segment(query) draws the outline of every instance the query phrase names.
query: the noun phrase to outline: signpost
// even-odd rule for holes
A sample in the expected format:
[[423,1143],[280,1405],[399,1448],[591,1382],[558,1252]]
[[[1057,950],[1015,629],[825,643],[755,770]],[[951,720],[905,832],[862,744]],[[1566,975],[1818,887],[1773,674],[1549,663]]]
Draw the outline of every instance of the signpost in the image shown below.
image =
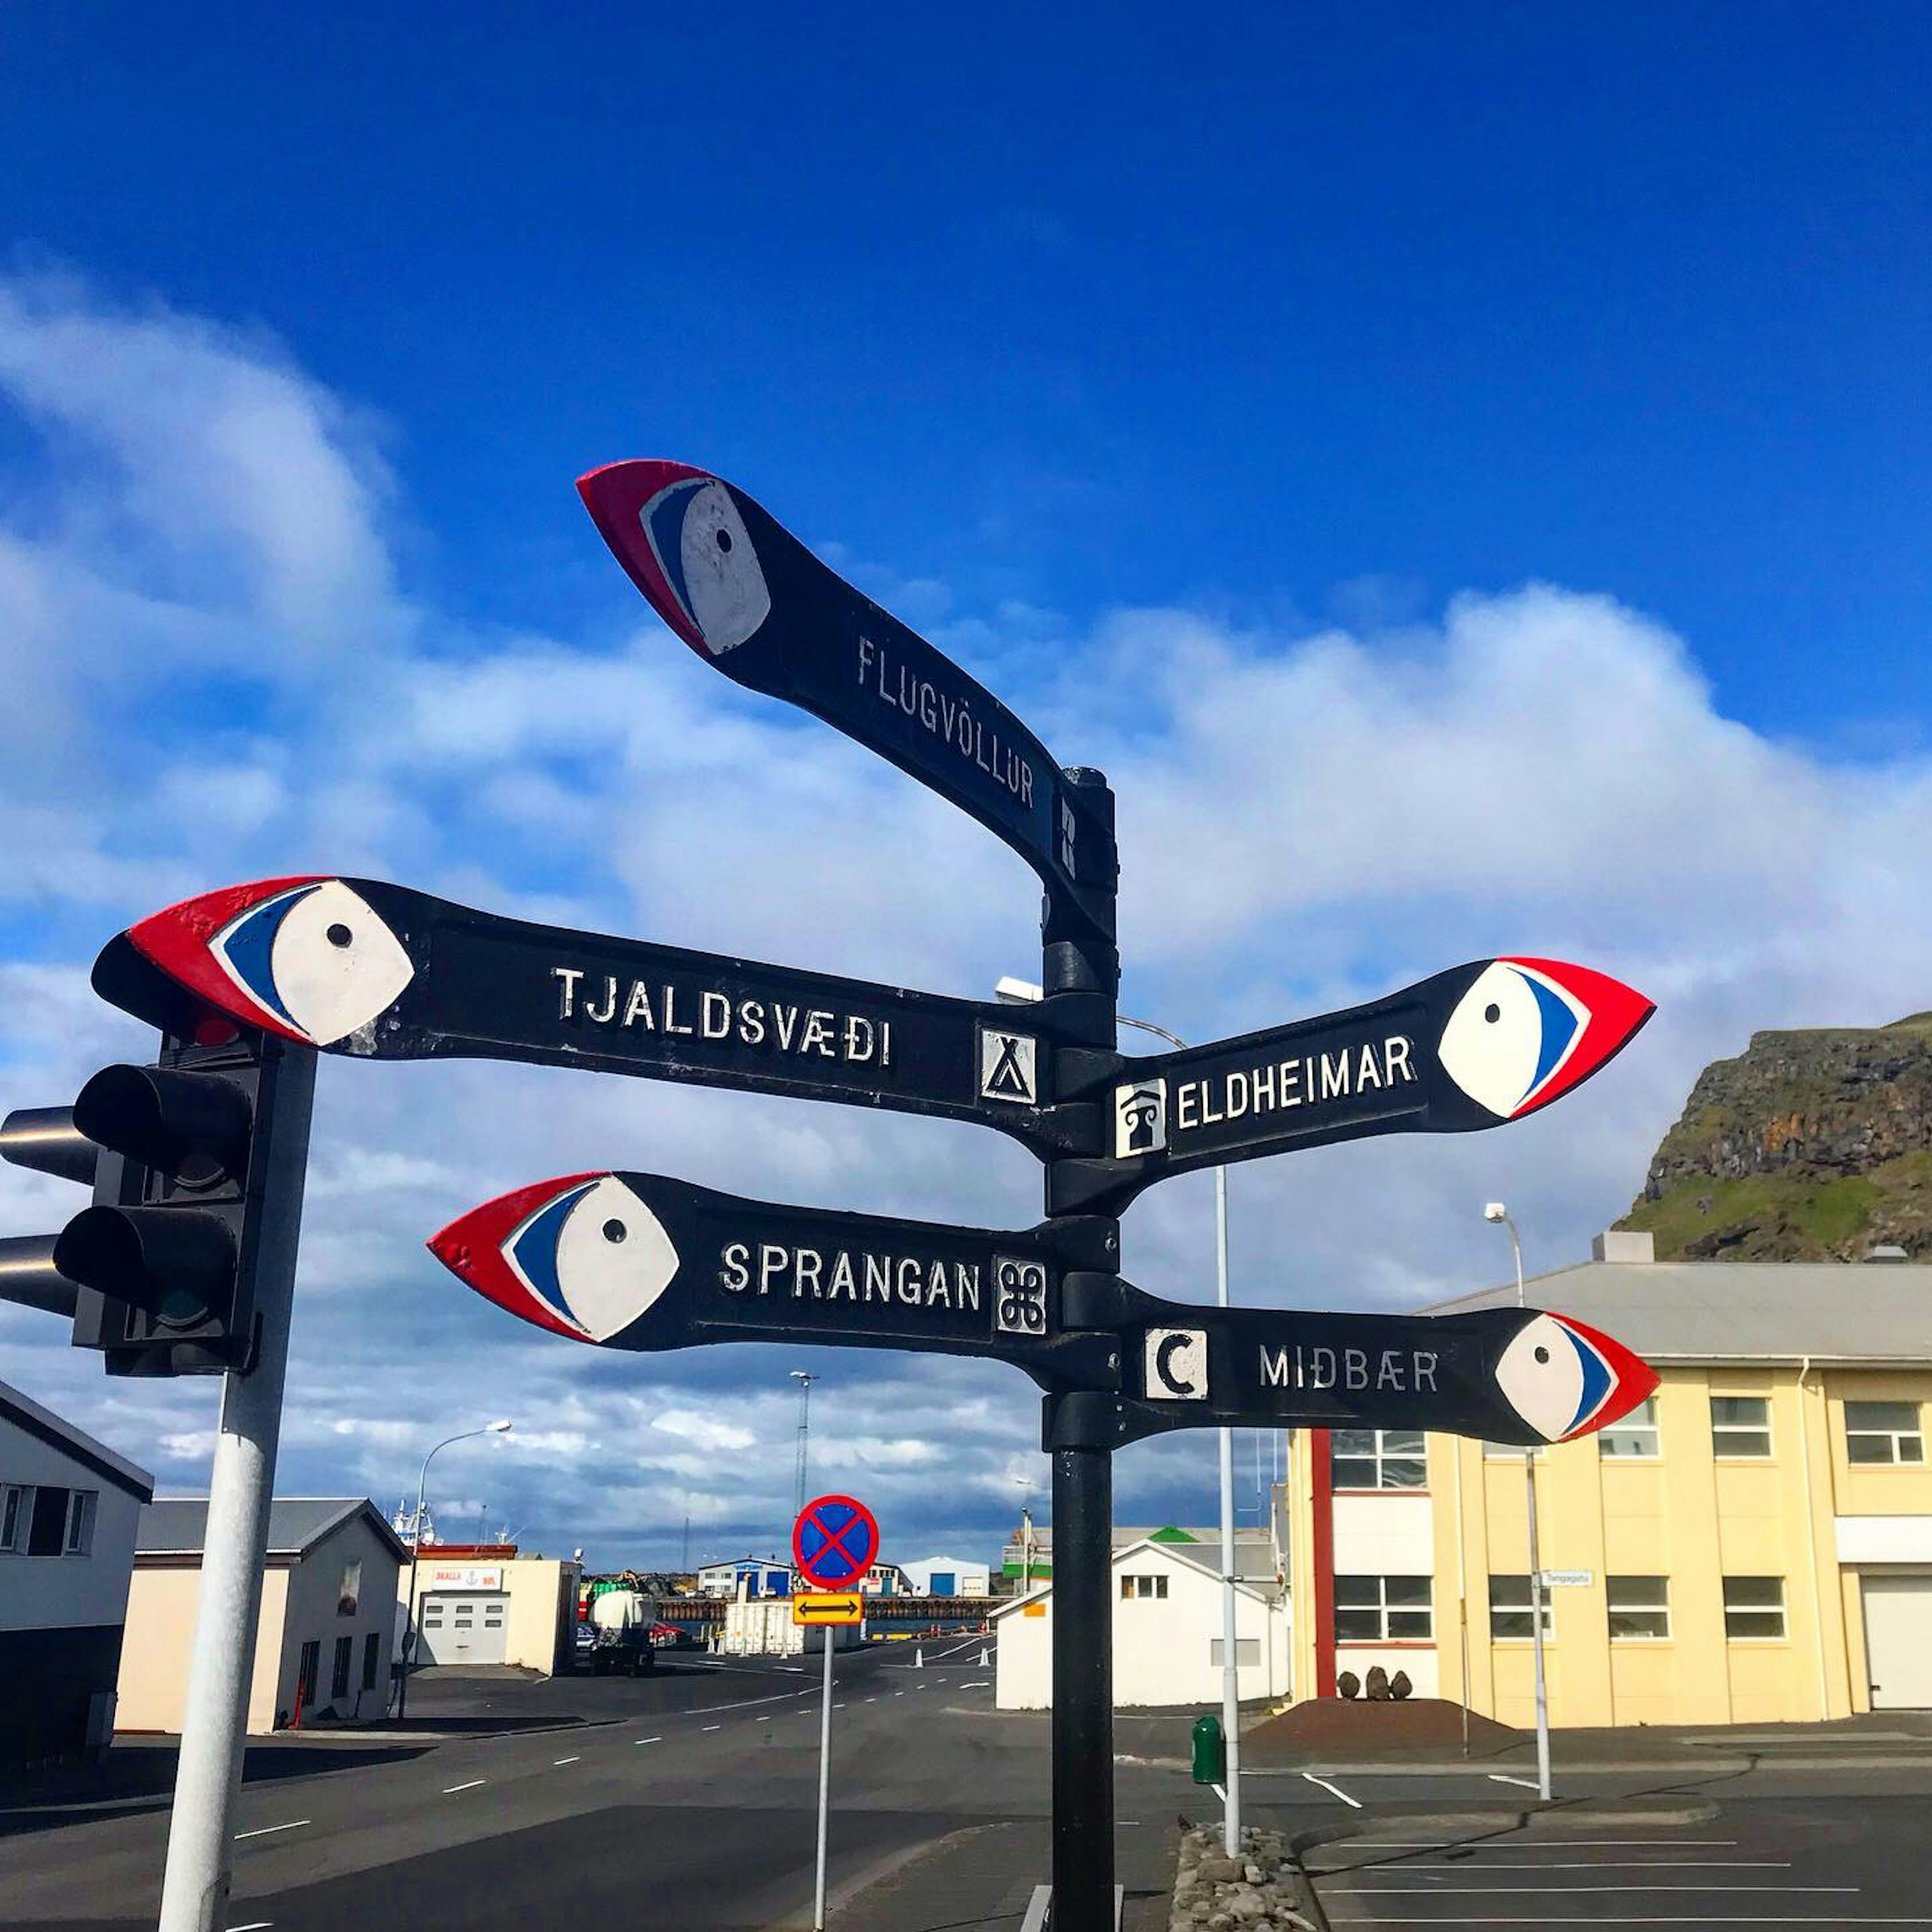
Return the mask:
[[138,923],[127,936],[142,956],[218,1007],[252,1026],[350,1058],[384,1060],[481,1058],[669,1079],[974,1120],[1008,1133],[1036,1151],[1096,1143],[1098,1102],[1056,1108],[1042,1028],[1016,1020],[1011,1008],[501,917],[385,882],[312,876],[259,881],[203,894]]
[[[145,1017],[183,987],[250,1028],[357,1059],[484,1058],[704,1084],[974,1121],[1016,1138],[1043,1162],[1046,1220],[1028,1231],[1000,1232],[752,1202],[650,1174],[603,1170],[536,1184],[465,1214],[430,1244],[460,1277],[527,1322],[586,1344],[649,1352],[741,1339],[914,1348],[1008,1361],[1043,1388],[1042,1442],[1054,1464],[1052,1932],[1102,1932],[1114,1924],[1110,1567],[1113,1450],[1173,1428],[1356,1425],[1433,1428],[1522,1444],[1564,1440],[1604,1425],[1644,1399],[1655,1378],[1627,1349],[1564,1316],[1520,1308],[1434,1318],[1196,1306],[1148,1296],[1121,1279],[1118,1213],[1165,1175],[1369,1135],[1475,1131],[1525,1117],[1599,1071],[1650,1016],[1648,1000],[1591,969],[1519,955],[1474,962],[1350,1010],[1131,1061],[1117,1050],[1114,797],[1099,772],[1059,767],[1035,736],[963,670],[836,576],[736,487],[685,464],[630,461],[590,472],[578,486],[604,540],[670,627],[704,661],[741,685],[803,707],[952,801],[1022,854],[1043,881],[1042,999],[1018,1021],[1004,1007],[494,916],[389,884],[322,875],[271,880],[204,894],[140,922],[103,956],[146,962],[96,984]],[[853,1498],[830,1497],[801,1513],[794,1554],[820,1593],[796,1600],[794,1618],[830,1625],[862,1612],[855,1587],[878,1553],[878,1525]],[[827,1636],[814,1925],[823,1927],[832,1669]],[[168,1928],[212,1925],[212,1904],[176,1910],[171,1863]]]
[[794,1625],[826,1625],[824,1636],[814,1921],[814,1932],[824,1932],[833,1647],[830,1626],[853,1624],[862,1620],[861,1584],[879,1553],[878,1520],[864,1504],[848,1496],[834,1495],[819,1497],[800,1510],[794,1523],[792,1542],[795,1566],[824,1593],[794,1598]]

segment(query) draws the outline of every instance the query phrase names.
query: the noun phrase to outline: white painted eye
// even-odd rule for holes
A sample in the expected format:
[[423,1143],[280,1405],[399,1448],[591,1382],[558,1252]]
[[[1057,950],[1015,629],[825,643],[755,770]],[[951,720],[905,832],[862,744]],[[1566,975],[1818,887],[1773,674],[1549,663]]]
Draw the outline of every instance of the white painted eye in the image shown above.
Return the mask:
[[339,880],[297,888],[246,909],[215,937],[210,950],[239,988],[316,1046],[329,1046],[369,1024],[394,1002],[413,978],[413,966],[398,939],[364,900]]
[[662,1224],[640,1198],[614,1176],[606,1176],[577,1198],[556,1238],[555,1271],[565,1313],[595,1340],[602,1342],[630,1324],[656,1303],[677,1273],[680,1259]]
[[1583,1405],[1586,1379],[1583,1360],[1574,1340],[1558,1322],[1546,1313],[1531,1320],[1504,1352],[1496,1369],[1496,1381],[1504,1396],[1527,1424],[1550,1442],[1559,1439],[1571,1430]]
[[770,614],[770,597],[748,533],[729,491],[717,481],[682,478],[656,494],[639,513],[641,523],[666,584],[714,657],[722,656],[753,636]]
[[1443,1068],[1466,1094],[1492,1113],[1507,1119],[1517,1110],[1537,1083],[1546,1028],[1537,990],[1526,975],[1513,965],[1496,961],[1481,973],[1454,1010],[1443,1032],[1438,1050]]

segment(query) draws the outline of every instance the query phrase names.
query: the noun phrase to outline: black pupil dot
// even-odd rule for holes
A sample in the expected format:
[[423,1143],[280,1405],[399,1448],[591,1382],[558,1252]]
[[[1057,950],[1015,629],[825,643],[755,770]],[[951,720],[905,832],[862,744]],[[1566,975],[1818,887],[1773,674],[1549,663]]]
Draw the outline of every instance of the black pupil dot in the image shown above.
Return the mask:
[[626,1240],[627,1231],[622,1221],[614,1219],[605,1222],[602,1231],[606,1240],[615,1244]]
[[346,926],[338,922],[332,925],[327,928],[326,937],[331,944],[338,948],[347,948],[352,942],[353,935],[352,931]]
[[1484,1017],[1486,1022],[1494,1024],[1498,1022],[1501,1017],[1499,1005],[1492,1003],[1486,1006]]
[[722,552],[729,553],[733,547],[733,540],[728,530],[721,528],[715,533],[717,546]]
[[1534,1352],[1535,1359],[1540,1364],[1546,1364],[1550,1360],[1550,1352],[1546,1347],[1538,1346]]

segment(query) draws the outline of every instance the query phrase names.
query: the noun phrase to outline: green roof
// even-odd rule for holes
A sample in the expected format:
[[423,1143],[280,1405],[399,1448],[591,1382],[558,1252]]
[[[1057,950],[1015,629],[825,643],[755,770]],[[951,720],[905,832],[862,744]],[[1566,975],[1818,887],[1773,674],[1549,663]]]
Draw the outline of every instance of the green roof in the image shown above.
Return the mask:
[[1154,1532],[1147,1540],[1153,1543],[1170,1544],[1193,1544],[1199,1540],[1186,1530],[1170,1526]]

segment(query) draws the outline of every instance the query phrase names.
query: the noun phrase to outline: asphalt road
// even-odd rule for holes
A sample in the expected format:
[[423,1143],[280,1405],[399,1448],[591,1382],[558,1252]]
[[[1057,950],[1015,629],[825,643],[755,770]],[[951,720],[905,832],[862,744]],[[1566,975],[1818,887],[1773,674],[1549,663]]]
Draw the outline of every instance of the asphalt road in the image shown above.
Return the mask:
[[[421,1932],[572,1924],[612,1910],[670,1915],[694,1932],[808,1925],[818,1762],[818,1666],[691,1658],[648,1679],[419,1681],[408,1736],[256,1746],[240,1803],[230,1928],[310,1932],[394,1923]],[[1276,1766],[1246,1780],[1250,1819],[1289,1828],[1358,1830],[1352,1844],[1324,1852],[1324,1902],[1340,1924],[1932,1924],[1932,1882],[1922,1851],[1932,1745],[1910,1741],[1712,1756],[1616,1772],[1558,1770],[1556,1811],[1524,1824],[1534,1792],[1486,1768]],[[923,1670],[897,1644],[837,1659],[830,1883],[832,1932],[1016,1932],[1032,1886],[1046,1876],[1049,1720],[1042,1714],[996,1713],[977,1639],[925,1646]],[[152,1924],[163,1861],[171,1753],[123,1744],[92,1791],[0,1808],[0,1924],[46,1932]],[[1117,1718],[1116,1805],[1129,1932],[1165,1927],[1176,1817],[1213,1818],[1219,1802],[1190,1784],[1184,1765],[1189,1713]],[[1465,1814],[1454,1829],[1412,1820]],[[1660,1808],[1685,1822],[1645,1822]]]

